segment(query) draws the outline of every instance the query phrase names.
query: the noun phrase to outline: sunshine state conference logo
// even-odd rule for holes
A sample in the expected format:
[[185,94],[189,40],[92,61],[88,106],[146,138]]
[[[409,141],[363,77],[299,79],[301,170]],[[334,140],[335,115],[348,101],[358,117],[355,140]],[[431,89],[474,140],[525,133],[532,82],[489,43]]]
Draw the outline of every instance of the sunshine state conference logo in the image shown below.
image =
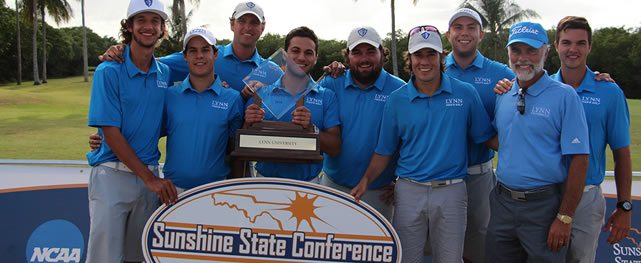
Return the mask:
[[216,182],[192,189],[182,194],[178,202],[171,206],[162,205],[152,216],[146,224],[142,242],[146,262],[355,262],[401,262],[400,242],[390,223],[367,204],[355,202],[351,196],[321,185],[286,179],[246,178]]

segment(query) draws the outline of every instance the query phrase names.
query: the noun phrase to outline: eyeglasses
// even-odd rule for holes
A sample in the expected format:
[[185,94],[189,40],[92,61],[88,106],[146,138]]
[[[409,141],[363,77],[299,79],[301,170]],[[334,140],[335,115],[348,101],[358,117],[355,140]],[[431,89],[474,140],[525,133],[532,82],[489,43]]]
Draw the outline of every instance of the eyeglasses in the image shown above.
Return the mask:
[[424,26],[419,26],[412,28],[409,32],[408,37],[424,31],[435,32],[440,35],[440,33],[436,27],[429,25],[422,25]]
[[517,109],[517,110],[522,116],[525,112],[525,92],[524,90],[520,88],[518,94]]

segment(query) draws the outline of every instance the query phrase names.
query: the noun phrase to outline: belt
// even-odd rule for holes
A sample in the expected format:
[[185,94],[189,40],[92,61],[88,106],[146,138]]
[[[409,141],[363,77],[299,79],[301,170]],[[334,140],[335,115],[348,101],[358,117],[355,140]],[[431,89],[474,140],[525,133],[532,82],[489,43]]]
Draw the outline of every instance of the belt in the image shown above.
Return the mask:
[[509,188],[501,183],[498,183],[497,188],[498,186],[498,192],[518,201],[530,201],[540,199],[560,192],[560,184],[557,184],[535,189],[523,191],[519,191],[513,190]]
[[435,188],[442,187],[446,186],[463,182],[463,179],[458,179],[442,180],[438,180],[426,182],[421,182],[406,178],[400,178],[399,176],[399,179],[418,184]]
[[598,185],[586,185],[584,188],[583,193],[584,191],[584,193],[589,191],[594,188],[599,187]]
[[[107,167],[120,171],[132,173],[134,172],[123,163],[121,162],[104,162],[106,163],[101,163],[100,166],[104,166]],[[147,165],[148,169],[152,170],[152,171],[158,168],[158,166],[156,165]]]
[[471,175],[480,174],[482,174],[491,170],[492,170],[492,160],[491,160],[484,163],[479,164],[470,166],[467,169],[467,173]]

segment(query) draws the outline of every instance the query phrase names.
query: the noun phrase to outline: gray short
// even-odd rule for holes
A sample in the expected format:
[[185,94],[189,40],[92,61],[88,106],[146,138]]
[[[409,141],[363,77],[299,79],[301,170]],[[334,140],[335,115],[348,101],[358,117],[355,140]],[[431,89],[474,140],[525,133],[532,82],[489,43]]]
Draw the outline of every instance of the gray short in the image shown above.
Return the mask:
[[[394,209],[392,205],[388,205],[381,199],[381,195],[384,193],[384,189],[377,189],[373,190],[369,190],[365,192],[361,199],[363,201],[371,206],[387,219],[387,220],[391,222]],[[352,189],[335,183],[330,177],[323,173],[322,173],[321,177],[320,184],[349,194]]]
[[464,182],[438,187],[427,186],[405,180],[400,178],[395,185],[395,207],[393,221],[394,227],[399,236],[402,247],[402,262],[424,262],[424,249],[428,238],[433,256],[433,262],[462,262],[463,246],[466,226],[467,192]]
[[604,221],[606,206],[605,199],[602,193],[600,186],[596,186],[584,192],[573,217],[570,245],[567,256],[567,262],[591,263],[595,262],[596,251],[599,237]]
[[[147,189],[142,181],[134,174],[103,166],[92,167],[88,188],[90,223],[90,229],[86,262],[95,262],[100,263],[104,262],[143,261],[143,256],[141,246],[141,238],[144,227],[148,219],[158,206],[159,202],[157,195]],[[158,170],[154,169],[154,174],[158,175]]]

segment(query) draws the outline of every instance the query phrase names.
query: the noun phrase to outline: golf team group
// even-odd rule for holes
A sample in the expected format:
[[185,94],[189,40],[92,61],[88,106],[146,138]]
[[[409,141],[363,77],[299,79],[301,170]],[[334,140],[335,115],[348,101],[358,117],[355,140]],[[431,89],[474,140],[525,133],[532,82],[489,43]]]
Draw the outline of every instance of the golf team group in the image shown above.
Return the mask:
[[[539,23],[519,22],[511,26],[506,46],[510,66],[484,57],[477,49],[484,35],[482,18],[474,9],[463,8],[453,11],[444,35],[435,26],[421,25],[409,30],[407,51],[402,58],[411,77],[405,81],[382,69],[389,53],[374,27],[355,26],[347,38],[343,64],[337,61],[323,67],[328,76],[316,82],[312,80],[303,105],[294,105],[280,118],[251,101],[253,92],[242,79],[267,60],[255,48],[266,26],[266,14],[256,2],[240,2],[232,12],[228,22],[234,37],[229,45],[217,45],[215,35],[205,27],[196,27],[186,32],[182,50],[164,57],[154,57],[154,48],[167,33],[168,14],[160,0],[131,0],[119,28],[123,44],[111,47],[102,56],[93,78],[88,123],[99,131],[90,137],[91,150],[86,156],[92,168],[89,183],[90,230],[86,262],[142,262],[141,234],[147,220],[160,203],[172,205],[180,192],[206,183],[247,176],[287,178],[317,183],[351,194],[355,199],[365,201],[391,222],[401,241],[402,262],[422,262],[426,254],[436,262],[594,262],[599,233],[609,231],[608,242],[613,244],[627,237],[631,222],[630,114],[623,92],[608,74],[595,72],[585,64],[591,49],[592,30],[586,18],[569,15],[558,22],[554,39],[549,39],[546,30]],[[319,163],[283,163],[258,160],[248,173],[244,163],[229,157],[237,129],[268,120],[286,122],[317,129],[324,160]],[[313,30],[302,25],[287,33],[283,49],[295,65],[287,65],[307,75],[317,65],[319,40]],[[618,201],[615,211],[606,211],[605,200],[600,187],[605,175],[606,144],[612,150]],[[551,47],[558,51],[561,68],[551,75],[543,68]],[[159,138],[167,136],[164,176],[159,176]],[[286,73],[269,92],[279,92],[292,81]],[[443,50],[442,36],[453,46],[450,52]],[[491,160],[498,154],[496,170]]]

